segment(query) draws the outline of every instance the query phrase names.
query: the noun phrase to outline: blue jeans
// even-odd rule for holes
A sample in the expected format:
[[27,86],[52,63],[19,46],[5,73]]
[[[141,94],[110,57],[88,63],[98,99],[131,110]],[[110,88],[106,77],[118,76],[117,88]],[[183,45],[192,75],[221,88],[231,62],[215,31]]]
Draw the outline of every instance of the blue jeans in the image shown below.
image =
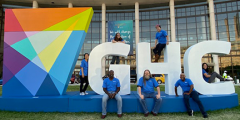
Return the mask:
[[149,112],[148,111],[146,103],[145,98],[154,98],[155,99],[155,103],[154,107],[152,111],[153,112],[156,114],[157,114],[160,108],[161,102],[162,102],[162,98],[157,99],[156,96],[158,94],[154,93],[142,93],[142,94],[144,97],[144,99],[141,99],[141,97],[139,97],[139,100],[141,104],[145,114]]
[[[106,111],[107,107],[107,102],[109,98],[110,97],[106,94],[104,94],[102,98],[102,115],[106,115],[107,113],[107,109]],[[120,95],[118,93],[117,95],[116,93],[115,98],[117,101],[117,105],[118,109],[117,114],[122,114],[122,99]],[[108,92],[111,93],[115,93],[113,92]]]
[[190,97],[197,103],[202,114],[203,115],[207,115],[207,113],[206,113],[202,104],[199,98],[199,96],[198,92],[194,91],[192,91],[190,95],[186,95],[186,94],[183,95],[184,99],[184,102],[188,112],[192,111],[190,107],[189,99]]

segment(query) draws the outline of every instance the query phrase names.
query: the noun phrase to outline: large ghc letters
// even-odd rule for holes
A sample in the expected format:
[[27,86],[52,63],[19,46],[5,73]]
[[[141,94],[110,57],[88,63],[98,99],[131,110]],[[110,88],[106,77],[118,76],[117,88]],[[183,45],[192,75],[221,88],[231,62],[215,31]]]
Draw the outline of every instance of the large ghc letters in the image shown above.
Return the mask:
[[[184,70],[186,77],[191,79],[194,84],[195,89],[202,94],[229,94],[236,93],[232,82],[216,83],[208,84],[210,83],[205,82],[202,76],[201,59],[203,55],[208,53],[217,54],[227,54],[230,52],[231,46],[230,42],[218,41],[205,41],[196,44],[190,47],[186,52],[184,56]],[[171,95],[175,95],[174,88],[175,82],[179,79],[181,71],[180,42],[171,42],[166,48],[164,52],[164,63],[151,63],[150,47],[150,43],[138,43],[136,50],[136,55],[137,77],[138,79],[142,76],[145,69],[149,69],[152,74],[166,74],[165,83],[165,93]],[[128,44],[103,43],[94,48],[90,54],[89,63],[89,80],[91,88],[98,94],[104,94],[102,87],[103,82],[101,78],[101,61],[104,56],[109,55],[127,56],[129,52],[130,48]],[[130,93],[130,69],[129,65],[110,65],[110,69],[114,70],[116,75],[120,77],[119,79],[121,84],[121,90],[120,94],[125,95]],[[183,91],[178,90],[180,95]]]

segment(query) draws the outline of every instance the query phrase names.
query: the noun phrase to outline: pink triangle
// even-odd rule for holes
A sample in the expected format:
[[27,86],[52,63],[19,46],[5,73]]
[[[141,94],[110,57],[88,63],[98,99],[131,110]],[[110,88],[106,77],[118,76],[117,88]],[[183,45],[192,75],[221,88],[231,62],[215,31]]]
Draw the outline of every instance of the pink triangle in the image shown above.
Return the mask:
[[24,31],[20,31],[18,32],[5,32],[4,35],[4,42],[5,42],[9,45],[11,45],[26,38],[27,38],[27,37]]
[[29,37],[36,34],[40,32],[41,31],[32,31],[30,32],[25,32],[26,36]]

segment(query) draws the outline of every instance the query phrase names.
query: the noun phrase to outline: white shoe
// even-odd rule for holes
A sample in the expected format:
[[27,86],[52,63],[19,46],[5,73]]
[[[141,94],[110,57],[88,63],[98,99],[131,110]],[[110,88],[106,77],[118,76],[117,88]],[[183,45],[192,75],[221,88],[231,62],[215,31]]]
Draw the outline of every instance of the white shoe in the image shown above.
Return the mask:
[[86,95],[89,93],[85,92],[83,93]]
[[80,92],[80,95],[85,95],[84,92]]

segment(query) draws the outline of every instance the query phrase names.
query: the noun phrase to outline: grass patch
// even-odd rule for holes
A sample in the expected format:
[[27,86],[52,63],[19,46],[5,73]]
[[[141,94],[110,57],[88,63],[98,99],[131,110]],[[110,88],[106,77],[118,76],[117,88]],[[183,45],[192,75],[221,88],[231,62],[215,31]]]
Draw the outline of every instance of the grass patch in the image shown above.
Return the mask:
[[[58,113],[60,112],[48,113],[39,112],[37,113],[21,112],[1,111],[0,110],[0,115],[1,115],[0,119],[7,120],[24,120],[28,119],[35,120],[76,120],[91,120],[100,119],[101,113]],[[158,119],[165,120],[187,120],[189,119],[194,120],[203,119],[201,113],[199,112],[194,112],[194,116],[193,117],[189,117],[186,113],[161,113],[156,117],[149,115],[150,116],[146,118],[140,113],[123,113],[123,117],[121,119],[126,120],[124,119],[135,120],[142,120],[140,119],[154,120]],[[237,106],[237,107],[229,109],[218,110],[214,111],[207,111],[209,115],[209,119],[214,120],[239,120],[240,118],[240,106]],[[108,113],[108,116],[105,118],[108,120],[119,120],[119,118],[117,118],[116,113]],[[79,86],[69,86],[67,90],[68,91],[79,91]],[[240,94],[240,87],[236,85],[235,89],[237,94]],[[132,91],[136,91],[137,87],[136,85],[131,85],[131,89]],[[161,85],[160,87],[161,91],[164,91],[165,87]],[[0,87],[0,96],[2,93],[2,87]],[[89,87],[88,87],[87,91],[91,91],[93,90]],[[238,96],[239,100],[240,102],[240,96]]]

